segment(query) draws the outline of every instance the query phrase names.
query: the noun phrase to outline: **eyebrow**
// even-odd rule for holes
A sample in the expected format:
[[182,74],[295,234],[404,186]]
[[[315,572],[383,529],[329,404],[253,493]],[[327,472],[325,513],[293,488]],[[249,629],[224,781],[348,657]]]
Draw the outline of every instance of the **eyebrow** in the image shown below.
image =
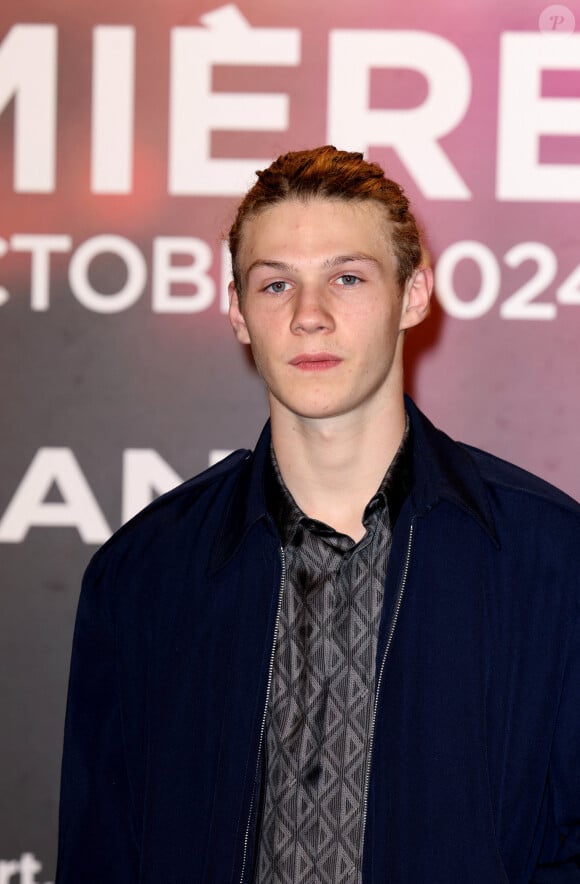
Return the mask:
[[[322,264],[323,269],[329,269],[349,263],[357,262],[371,263],[377,267],[380,263],[375,257],[364,253],[353,253],[342,255],[334,256],[325,260]],[[296,272],[297,268],[293,265],[280,261],[261,259],[256,259],[250,266],[246,272],[246,276],[249,276],[252,271],[261,267],[268,268],[282,272]]]
[[353,253],[351,254],[341,255],[331,258],[324,262],[323,266],[326,268],[332,268],[344,264],[354,262],[371,263],[378,266],[380,262],[373,256],[363,253]]

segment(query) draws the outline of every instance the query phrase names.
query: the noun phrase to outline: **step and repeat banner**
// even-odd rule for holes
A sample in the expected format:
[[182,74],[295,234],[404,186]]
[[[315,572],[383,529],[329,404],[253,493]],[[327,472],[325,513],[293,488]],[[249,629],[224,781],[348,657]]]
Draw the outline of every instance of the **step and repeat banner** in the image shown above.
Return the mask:
[[366,152],[406,187],[421,221],[436,270],[436,297],[429,321],[408,337],[407,385],[421,407],[451,435],[492,450],[580,497],[578,450],[580,419],[580,233],[580,7],[521,0],[441,0],[392,3],[381,0],[243,0],[225,5],[197,0],[3,1],[0,11],[0,346],[1,376],[0,515],[0,884],[46,884],[54,880],[60,756],[70,648],[81,574],[95,547],[151,499],[236,447],[252,447],[266,415],[266,399],[249,360],[234,340],[226,318],[229,265],[223,242],[236,202],[255,174],[281,152],[326,143]]

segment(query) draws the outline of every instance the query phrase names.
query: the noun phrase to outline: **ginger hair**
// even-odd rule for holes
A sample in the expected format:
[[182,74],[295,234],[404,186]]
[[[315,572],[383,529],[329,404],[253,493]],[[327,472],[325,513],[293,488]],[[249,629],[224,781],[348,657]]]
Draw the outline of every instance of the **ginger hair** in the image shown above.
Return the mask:
[[326,145],[315,149],[290,152],[280,156],[266,169],[257,171],[257,181],[246,194],[239,206],[227,238],[232,260],[234,283],[239,296],[243,290],[239,258],[244,223],[264,210],[286,200],[307,200],[316,198],[362,202],[373,201],[384,208],[397,272],[397,280],[402,292],[407,281],[421,265],[423,252],[420,232],[408,199],[400,185],[386,177],[382,168],[376,163],[366,161],[361,153],[338,150],[334,146]]

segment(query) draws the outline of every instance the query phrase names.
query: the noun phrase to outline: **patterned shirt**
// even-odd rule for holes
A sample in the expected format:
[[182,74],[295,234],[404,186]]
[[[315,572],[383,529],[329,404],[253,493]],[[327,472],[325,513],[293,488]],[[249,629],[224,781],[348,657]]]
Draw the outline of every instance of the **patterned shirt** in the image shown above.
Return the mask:
[[357,884],[361,878],[365,794],[373,713],[375,660],[392,526],[410,486],[409,430],[408,423],[403,440],[379,488],[363,512],[364,535],[358,543],[321,522],[307,517],[299,508],[283,482],[273,451],[271,472],[267,482],[268,505],[280,531],[287,564],[287,583],[281,606],[269,705],[265,745],[266,787],[255,880],[256,884]]

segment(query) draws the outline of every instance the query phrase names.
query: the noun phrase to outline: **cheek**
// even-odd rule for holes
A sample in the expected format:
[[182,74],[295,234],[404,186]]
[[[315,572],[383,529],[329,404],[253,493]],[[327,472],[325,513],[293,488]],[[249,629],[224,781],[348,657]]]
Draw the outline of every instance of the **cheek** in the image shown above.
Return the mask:
[[399,329],[400,319],[400,312],[396,309],[392,308],[375,311],[361,318],[359,326],[361,335],[366,332],[367,339],[373,342],[383,340],[383,341],[392,339],[397,333]]
[[389,321],[376,323],[371,336],[367,340],[367,345],[364,352],[364,357],[365,361],[368,365],[373,366],[377,369],[381,366],[392,362],[399,338],[400,332],[399,327],[398,318],[392,317]]
[[271,347],[268,347],[267,337],[260,335],[255,335],[250,332],[249,337],[249,341],[255,366],[262,379],[268,374],[268,366],[270,359],[270,353]]

